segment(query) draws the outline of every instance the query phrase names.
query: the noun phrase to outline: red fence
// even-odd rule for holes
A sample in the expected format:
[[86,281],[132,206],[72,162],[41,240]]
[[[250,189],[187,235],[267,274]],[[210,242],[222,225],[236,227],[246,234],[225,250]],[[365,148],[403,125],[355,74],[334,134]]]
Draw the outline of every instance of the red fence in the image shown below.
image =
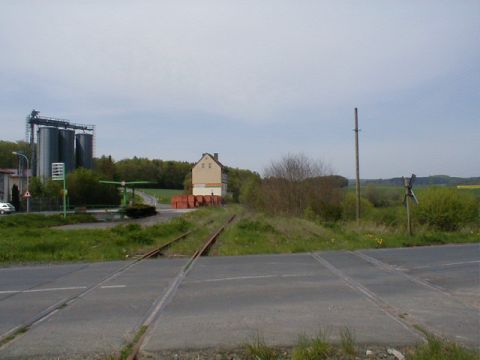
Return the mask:
[[173,196],[171,202],[172,208],[179,209],[195,208],[203,206],[219,206],[223,203],[223,199],[221,196],[213,195],[204,195],[206,196],[198,195],[176,195],[178,196]]

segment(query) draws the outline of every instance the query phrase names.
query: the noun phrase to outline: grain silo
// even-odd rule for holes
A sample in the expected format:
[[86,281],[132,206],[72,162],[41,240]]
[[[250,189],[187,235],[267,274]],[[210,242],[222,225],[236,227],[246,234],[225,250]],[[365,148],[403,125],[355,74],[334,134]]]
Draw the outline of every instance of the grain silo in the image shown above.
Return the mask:
[[[95,126],[75,123],[65,119],[40,115],[40,111],[33,110],[26,118],[26,137],[31,149],[31,167],[33,176],[39,176],[45,180],[51,177],[51,164],[54,162],[61,162],[65,163],[66,171],[71,172],[75,170],[75,166],[89,168],[93,168],[93,153],[95,134]],[[77,151],[75,151],[75,145],[77,145]]]
[[58,155],[59,151],[59,129],[54,127],[39,127],[38,132],[38,176],[45,179],[51,177],[51,164],[59,161]]
[[65,169],[67,174],[75,170],[75,130],[61,129],[59,131],[59,162],[65,162]]
[[86,133],[80,133],[76,135],[76,166],[77,168],[81,167],[89,169],[93,169],[93,135]]

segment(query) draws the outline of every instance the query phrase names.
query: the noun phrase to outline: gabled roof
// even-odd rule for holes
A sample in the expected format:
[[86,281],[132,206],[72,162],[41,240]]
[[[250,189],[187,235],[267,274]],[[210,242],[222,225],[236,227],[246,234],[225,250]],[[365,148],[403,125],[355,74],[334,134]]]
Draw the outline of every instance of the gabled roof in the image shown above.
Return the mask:
[[201,158],[195,163],[193,167],[196,167],[198,165],[205,155],[207,155],[216,163],[223,169],[224,168],[223,164],[221,164],[218,160],[214,158],[214,156],[209,153],[203,153]]

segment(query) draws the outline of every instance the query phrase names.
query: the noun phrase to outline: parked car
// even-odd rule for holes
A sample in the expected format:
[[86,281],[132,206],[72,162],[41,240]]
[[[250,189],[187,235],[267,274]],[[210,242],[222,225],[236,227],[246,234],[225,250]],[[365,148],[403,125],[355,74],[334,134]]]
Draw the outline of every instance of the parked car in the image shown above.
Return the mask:
[[0,214],[7,214],[14,213],[16,210],[14,206],[12,204],[8,203],[0,203]]

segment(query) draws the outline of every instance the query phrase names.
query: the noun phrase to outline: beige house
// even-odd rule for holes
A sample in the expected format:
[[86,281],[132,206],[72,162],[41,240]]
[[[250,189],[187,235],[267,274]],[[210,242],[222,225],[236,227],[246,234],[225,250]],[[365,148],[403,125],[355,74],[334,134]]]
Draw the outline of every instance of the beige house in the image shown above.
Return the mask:
[[224,171],[223,165],[218,161],[218,152],[213,155],[204,152],[201,159],[196,163],[192,169],[192,191],[193,195],[211,195],[226,196],[227,192],[227,184],[228,178]]

